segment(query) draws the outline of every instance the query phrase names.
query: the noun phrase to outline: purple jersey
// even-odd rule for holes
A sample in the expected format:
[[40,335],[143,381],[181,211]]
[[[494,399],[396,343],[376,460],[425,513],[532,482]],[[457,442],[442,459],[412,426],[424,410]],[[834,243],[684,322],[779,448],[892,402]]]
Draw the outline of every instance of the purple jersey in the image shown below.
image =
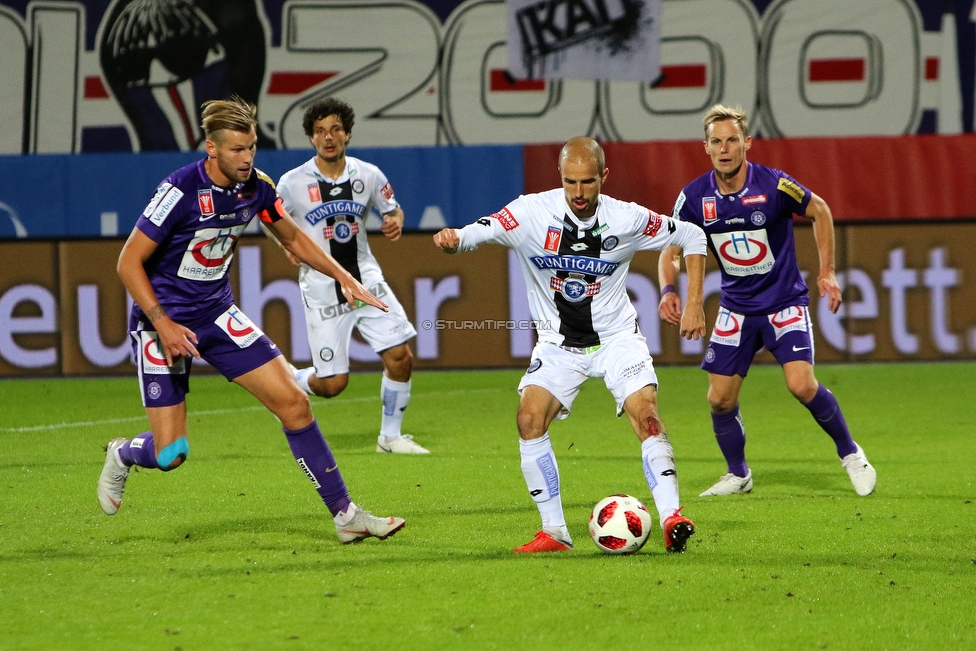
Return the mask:
[[812,193],[784,172],[753,163],[748,163],[745,186],[736,194],[724,195],[718,191],[714,170],[694,180],[683,189],[675,204],[673,216],[702,227],[707,237],[708,246],[719,263],[722,277],[720,304],[731,311],[747,315],[769,315],[792,306],[808,305],[808,290],[797,265],[792,218],[793,213],[804,215]]
[[[267,222],[277,221],[283,213],[273,182],[256,168],[247,182],[221,188],[209,178],[202,160],[174,171],[158,187],[155,194],[137,221],[136,227],[159,245],[144,267],[159,302],[174,321],[189,327],[196,323],[212,320],[231,306],[233,302],[228,273],[238,238],[255,215]],[[139,307],[134,305],[133,316],[139,320],[143,316]]]

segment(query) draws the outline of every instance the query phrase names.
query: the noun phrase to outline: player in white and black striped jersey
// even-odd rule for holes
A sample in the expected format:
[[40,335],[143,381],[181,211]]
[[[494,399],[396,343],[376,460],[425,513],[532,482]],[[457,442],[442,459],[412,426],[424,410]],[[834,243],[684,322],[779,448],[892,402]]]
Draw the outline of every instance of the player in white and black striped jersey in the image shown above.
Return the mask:
[[483,243],[499,243],[515,250],[524,274],[532,318],[538,323],[538,338],[529,367],[518,386],[521,397],[517,421],[520,436],[521,466],[527,487],[541,514],[542,528],[531,542],[514,549],[518,552],[565,551],[573,548],[562,508],[558,469],[547,429],[553,420],[566,418],[586,377],[603,377],[616,402],[618,417],[626,412],[640,441],[644,475],[658,510],[667,551],[682,552],[695,527],[681,512],[673,450],[657,411],[657,376],[625,286],[630,261],[637,251],[680,247],[685,255],[690,279],[689,299],[681,321],[681,336],[697,339],[705,335],[702,290],[706,244],[702,229],[636,205],[601,195],[601,188],[609,173],[602,148],[593,139],[581,137],[566,142],[558,159],[563,188],[519,197],[499,211],[461,229],[444,229],[434,236],[435,245],[450,253],[473,250]]

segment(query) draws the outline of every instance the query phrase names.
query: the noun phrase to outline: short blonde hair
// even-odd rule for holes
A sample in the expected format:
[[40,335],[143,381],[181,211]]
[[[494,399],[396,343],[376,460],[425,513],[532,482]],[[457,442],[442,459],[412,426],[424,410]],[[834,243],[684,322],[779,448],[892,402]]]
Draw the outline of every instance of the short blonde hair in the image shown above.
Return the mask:
[[735,121],[739,126],[744,138],[749,136],[748,128],[749,122],[747,115],[741,106],[729,107],[719,104],[715,104],[708,110],[703,119],[704,130],[707,139],[708,133],[708,127],[715,122],[730,120]]
[[202,126],[206,139],[214,140],[217,132],[227,129],[243,133],[248,133],[257,128],[257,108],[236,95],[227,100],[211,100],[204,103],[201,112]]

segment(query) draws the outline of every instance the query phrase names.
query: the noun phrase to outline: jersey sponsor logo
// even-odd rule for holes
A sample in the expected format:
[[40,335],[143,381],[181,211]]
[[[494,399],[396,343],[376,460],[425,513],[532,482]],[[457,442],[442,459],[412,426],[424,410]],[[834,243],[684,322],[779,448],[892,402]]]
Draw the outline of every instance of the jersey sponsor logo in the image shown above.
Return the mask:
[[388,181],[380,190],[381,195],[388,201],[392,199],[394,195],[394,191],[390,183]]
[[[361,179],[356,179],[352,181],[351,187],[353,192],[359,194],[363,192],[365,188],[364,183]],[[391,197],[392,195],[392,188],[391,190]],[[389,199],[389,197],[386,198]]]
[[562,229],[556,227],[550,226],[547,232],[544,246],[544,250],[555,253],[558,252],[560,242],[562,234]]
[[604,260],[597,258],[578,256],[564,255],[562,256],[533,256],[529,258],[538,269],[550,269],[596,275],[609,276],[616,270],[620,263],[614,261]]
[[752,205],[766,203],[767,199],[766,194],[757,195],[747,196],[742,198],[742,205]]
[[587,244],[584,242],[577,242],[568,247],[575,252],[579,252],[583,251],[587,249]]
[[246,348],[263,335],[263,332],[252,323],[249,318],[234,305],[216,319],[214,323],[224,331],[230,338],[233,342],[241,348]]
[[171,184],[167,183],[163,183],[159,187],[151,200],[143,212],[144,216],[157,226],[161,226],[165,219],[184,194],[183,192]]
[[732,312],[724,307],[720,307],[710,340],[711,343],[724,345],[738,347],[741,341],[742,329],[742,325],[744,321],[744,315]]
[[780,177],[777,185],[777,189],[792,197],[797,203],[801,203],[805,196],[805,191],[796,183],[784,177]]
[[648,237],[655,237],[659,231],[663,223],[663,220],[661,216],[653,211],[649,211],[649,216],[648,221],[643,230],[643,234]]
[[604,239],[601,245],[602,251],[610,251],[614,249],[617,245],[619,243],[619,239],[615,236],[610,236]]
[[789,332],[796,331],[800,331],[807,332],[809,320],[806,313],[806,309],[802,306],[792,306],[781,311],[767,316],[768,320],[773,327],[777,341],[783,335]]
[[346,200],[335,200],[322,204],[306,214],[304,218],[309,224],[314,225],[323,220],[333,216],[342,215],[349,215],[362,218],[365,213],[366,206],[357,202]]
[[231,262],[237,238],[246,227],[246,223],[223,228],[208,228],[198,230],[189,243],[181,261],[178,276],[186,279],[203,281],[216,280],[224,276]]
[[[211,189],[202,189],[198,191],[198,204],[202,216],[211,216],[215,215],[213,198]],[[201,221],[203,221],[203,217],[201,217]]]
[[725,233],[711,233],[710,237],[720,263],[727,274],[734,276],[745,276],[769,273],[775,264],[775,259],[769,246],[767,232],[763,229],[754,231],[736,231]]
[[600,291],[600,282],[591,283],[575,278],[569,278],[565,279],[557,277],[552,277],[550,281],[550,288],[561,293],[566,300],[572,303],[578,303],[588,297],[597,295]]
[[169,374],[181,374],[186,372],[186,358],[182,357],[171,366],[167,366],[165,355],[160,346],[157,333],[153,331],[139,331],[140,341],[140,361],[143,373],[152,375]]
[[327,226],[323,228],[323,237],[327,240],[333,239],[341,243],[345,243],[352,239],[357,234],[361,231],[357,222],[352,222],[338,221],[332,226]]
[[716,197],[702,197],[702,210],[704,217],[704,223],[707,225],[713,223],[717,220],[717,214]]
[[329,196],[335,197],[335,196],[339,195],[342,191],[342,187],[340,186],[334,186],[329,192]]
[[491,214],[490,217],[499,221],[505,231],[510,231],[518,227],[519,223],[511,212],[506,208],[502,208],[499,212]]
[[725,221],[726,224],[744,224],[746,220],[740,217],[734,217],[732,218],[727,218]]
[[610,226],[608,224],[604,224],[591,231],[591,236],[596,237],[607,230]]
[[322,200],[320,187],[317,182],[312,182],[307,185],[307,189],[309,201],[313,203],[321,203]]

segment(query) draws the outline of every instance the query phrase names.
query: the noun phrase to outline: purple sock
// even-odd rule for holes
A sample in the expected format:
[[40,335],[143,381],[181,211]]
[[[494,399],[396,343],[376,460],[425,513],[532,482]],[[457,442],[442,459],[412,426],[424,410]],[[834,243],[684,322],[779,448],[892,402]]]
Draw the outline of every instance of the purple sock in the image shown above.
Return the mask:
[[852,438],[840,407],[835,397],[826,387],[820,385],[814,398],[805,405],[822,429],[832,438],[835,443],[838,455],[842,458],[857,451],[856,445]]
[[711,413],[713,428],[719,446],[726,460],[729,472],[740,477],[746,477],[749,473],[745,457],[744,449],[746,444],[745,431],[738,404],[733,411],[722,414]]
[[119,455],[123,463],[128,466],[133,465],[146,468],[159,468],[156,457],[154,441],[151,432],[145,432],[125,442],[119,449]]
[[292,452],[299,466],[311,481],[333,516],[347,509],[351,501],[346,487],[333,456],[315,420],[307,427],[295,431],[283,429]]

